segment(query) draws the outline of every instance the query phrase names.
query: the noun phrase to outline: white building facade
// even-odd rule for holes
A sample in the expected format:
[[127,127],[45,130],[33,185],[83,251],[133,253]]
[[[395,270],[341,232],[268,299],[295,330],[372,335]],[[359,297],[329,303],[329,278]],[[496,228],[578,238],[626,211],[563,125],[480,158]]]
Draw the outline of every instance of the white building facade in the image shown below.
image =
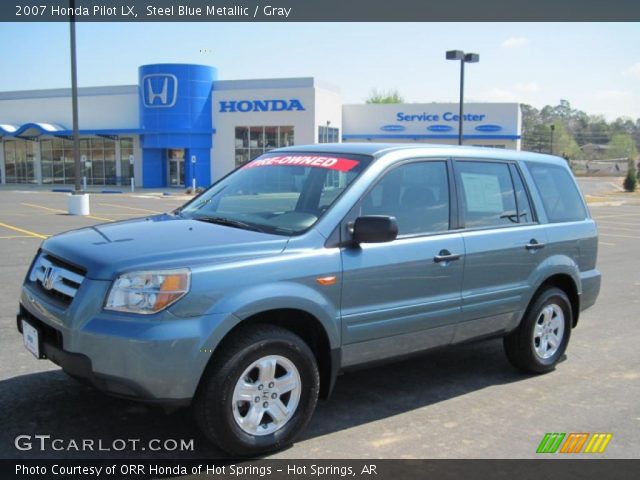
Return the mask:
[[[458,105],[443,103],[415,104],[343,105],[339,91],[312,78],[259,79],[251,80],[218,80],[216,68],[200,65],[157,64],[140,66],[138,85],[79,88],[79,114],[82,173],[89,185],[128,186],[132,177],[137,186],[155,188],[190,186],[194,179],[198,186],[207,186],[239,166],[271,149],[291,145],[342,142],[407,142],[456,144],[458,136]],[[34,91],[0,92],[0,178],[2,183],[61,185],[74,183],[71,120],[71,96],[68,88]],[[520,105],[513,103],[465,103],[464,144],[515,149],[520,149],[521,122]]]

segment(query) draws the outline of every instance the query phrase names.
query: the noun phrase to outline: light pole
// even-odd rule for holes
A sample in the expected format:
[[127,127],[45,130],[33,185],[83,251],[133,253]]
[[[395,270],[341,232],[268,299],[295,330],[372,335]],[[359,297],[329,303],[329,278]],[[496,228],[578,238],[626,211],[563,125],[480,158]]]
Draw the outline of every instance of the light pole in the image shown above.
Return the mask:
[[329,127],[331,123],[331,121],[327,121],[326,123],[325,134],[325,142],[323,143],[328,143],[329,133]]
[[81,182],[81,170],[79,140],[78,105],[77,68],[76,53],[75,0],[69,0],[70,14],[69,13],[70,30],[71,84],[72,107],[73,139],[74,172],[75,180],[75,189],[68,197],[68,212],[72,215],[90,215],[89,195],[83,190]]
[[[79,144],[78,108],[77,75],[76,46],[75,15],[72,13],[70,16],[70,43],[71,65],[72,106],[73,149],[74,161],[75,189],[76,195],[82,191],[81,182],[81,170]],[[69,4],[71,12],[75,10],[75,0],[70,0]]]
[[555,125],[553,124],[551,125],[550,126],[550,154],[553,155],[553,147],[554,137]]
[[463,115],[464,109],[463,110],[464,95],[464,68],[465,63],[475,63],[479,62],[479,54],[471,53],[466,53],[460,50],[452,50],[446,52],[446,60],[459,60],[461,68],[460,71],[460,89],[459,112],[458,139],[458,145],[462,145],[463,141]]

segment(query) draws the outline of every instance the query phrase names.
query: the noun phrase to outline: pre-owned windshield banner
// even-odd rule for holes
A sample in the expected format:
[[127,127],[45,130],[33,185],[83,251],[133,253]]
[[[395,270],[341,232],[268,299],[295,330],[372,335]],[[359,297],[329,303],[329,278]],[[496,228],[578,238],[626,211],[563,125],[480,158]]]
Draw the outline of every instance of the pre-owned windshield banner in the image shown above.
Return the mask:
[[340,157],[313,155],[287,155],[285,156],[275,156],[264,158],[260,158],[246,164],[243,169],[267,166],[297,166],[323,168],[345,172],[349,171],[358,165],[358,161]]

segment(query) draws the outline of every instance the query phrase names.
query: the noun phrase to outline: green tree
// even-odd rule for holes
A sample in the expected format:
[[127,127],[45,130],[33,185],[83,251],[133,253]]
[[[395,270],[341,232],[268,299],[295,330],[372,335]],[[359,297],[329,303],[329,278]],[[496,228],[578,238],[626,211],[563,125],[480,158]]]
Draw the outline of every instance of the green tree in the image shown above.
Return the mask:
[[550,153],[550,146],[551,132],[548,125],[540,124],[535,124],[531,130],[526,135],[523,142],[525,150],[544,153]]
[[614,133],[625,133],[630,135],[634,134],[636,128],[635,123],[632,118],[626,117],[619,117],[611,124],[611,128]]
[[404,98],[400,95],[398,91],[394,89],[393,90],[379,91],[376,89],[374,89],[366,100],[366,104],[390,104],[405,103]]
[[623,183],[623,186],[626,191],[631,192],[635,191],[637,183],[636,170],[634,162],[631,158],[628,161],[628,171]]
[[553,146],[552,153],[556,155],[562,156],[568,159],[575,159],[580,157],[581,151],[576,141],[571,133],[567,129],[561,120],[556,120],[553,124],[554,128],[553,135]]
[[537,139],[536,129],[540,124],[540,115],[538,110],[533,106],[526,104],[522,104],[520,105],[522,117],[522,149],[530,151],[540,151]]
[[611,138],[608,144],[609,148],[608,155],[611,158],[629,158],[632,162],[638,155],[638,151],[634,139],[630,134],[624,133],[616,133]]

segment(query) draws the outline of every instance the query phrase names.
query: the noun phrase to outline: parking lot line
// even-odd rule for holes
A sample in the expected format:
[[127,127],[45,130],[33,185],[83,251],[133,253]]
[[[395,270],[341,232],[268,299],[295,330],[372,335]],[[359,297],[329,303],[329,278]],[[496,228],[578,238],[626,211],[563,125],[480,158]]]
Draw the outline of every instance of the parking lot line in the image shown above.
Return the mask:
[[599,245],[613,246],[617,245],[615,243],[611,243],[607,242],[599,241]]
[[597,220],[597,223],[599,226],[603,224],[607,226],[634,226],[640,228],[640,223],[633,223],[621,222],[606,220]]
[[120,208],[138,211],[150,213],[159,214],[164,213],[164,212],[142,208],[125,206],[121,205],[105,203],[99,203],[98,205],[102,206],[106,206]]
[[59,209],[52,208],[33,204],[29,203],[21,203],[21,205],[37,208],[57,213],[67,213],[66,211]]
[[24,233],[28,235],[29,236],[44,239],[48,238],[50,236],[41,234],[24,229],[10,225],[0,222],[0,227],[3,227],[20,233]]
[[599,225],[598,228],[600,229],[604,229],[618,231],[625,231],[636,232],[636,233],[640,232],[640,226],[633,228],[624,227],[616,226],[603,225]]
[[597,222],[598,219],[613,218],[623,217],[634,216],[640,216],[640,213],[628,213],[624,214],[606,215],[605,215],[594,217]]
[[[68,212],[64,210],[60,209],[51,208],[39,205],[27,203],[21,203],[21,205],[28,206],[33,208],[37,208],[57,213],[62,213],[67,214]],[[94,219],[106,221],[110,222],[114,222],[115,220],[103,217],[96,216],[92,215],[86,215],[86,217]]]
[[37,238],[30,235],[11,235],[9,236],[0,236],[0,239],[8,239],[25,238]]
[[614,234],[599,232],[600,237],[601,236],[618,237],[623,238],[640,239],[640,236],[624,235]]

